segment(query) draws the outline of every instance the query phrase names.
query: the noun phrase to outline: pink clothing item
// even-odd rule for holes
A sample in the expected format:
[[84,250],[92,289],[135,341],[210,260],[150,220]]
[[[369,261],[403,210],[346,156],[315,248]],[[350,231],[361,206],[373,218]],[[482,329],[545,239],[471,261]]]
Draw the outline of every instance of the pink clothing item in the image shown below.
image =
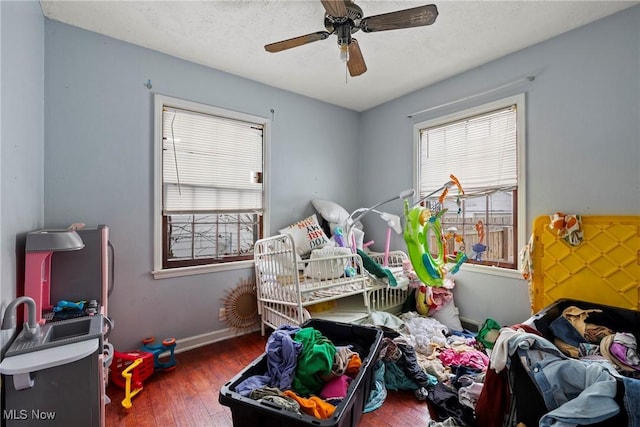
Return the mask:
[[625,332],[619,332],[615,334],[613,341],[614,344],[618,344],[626,348],[625,357],[627,364],[633,366],[640,366],[640,357],[637,352],[637,345],[635,336],[631,333]]
[[342,375],[333,378],[326,382],[321,391],[319,395],[325,400],[332,399],[341,399],[346,397],[348,388],[351,378],[346,375]]
[[454,365],[459,366],[465,366],[481,370],[486,371],[489,365],[489,359],[487,355],[477,350],[471,350],[460,352],[458,352],[452,349],[445,349],[439,354],[439,358],[445,367]]
[[619,361],[627,365],[628,365],[626,358],[626,352],[627,348],[621,344],[613,342],[610,346],[609,350],[612,355],[616,357]]
[[449,302],[453,300],[453,294],[451,290],[438,287],[431,287],[431,302],[429,308],[430,311],[434,312],[438,310],[443,306]]
[[610,345],[609,352],[623,364],[632,368],[636,370],[640,370],[640,366],[632,364],[634,363],[629,360],[629,352],[632,350],[620,343],[614,342]]

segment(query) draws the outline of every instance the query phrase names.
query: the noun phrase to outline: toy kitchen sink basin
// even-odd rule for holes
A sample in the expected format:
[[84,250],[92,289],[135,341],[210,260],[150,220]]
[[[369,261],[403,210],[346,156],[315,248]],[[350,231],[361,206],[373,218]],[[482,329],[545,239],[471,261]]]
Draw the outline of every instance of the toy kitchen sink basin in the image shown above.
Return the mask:
[[33,352],[101,337],[103,330],[103,315],[95,315],[81,317],[68,320],[47,323],[40,328],[40,333],[35,338],[25,338],[23,329],[10,346],[4,356],[8,357]]

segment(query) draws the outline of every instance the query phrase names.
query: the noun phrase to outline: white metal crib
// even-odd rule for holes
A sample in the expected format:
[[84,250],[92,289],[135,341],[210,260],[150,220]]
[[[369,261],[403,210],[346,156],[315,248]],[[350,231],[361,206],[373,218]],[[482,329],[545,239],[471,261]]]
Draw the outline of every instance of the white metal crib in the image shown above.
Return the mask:
[[[390,287],[385,281],[371,276],[363,266],[362,258],[357,254],[346,254],[319,258],[303,259],[297,254],[295,244],[291,236],[286,233],[258,240],[255,245],[254,252],[258,312],[261,317],[261,329],[264,336],[266,326],[275,329],[285,324],[300,325],[311,317],[356,324],[367,317],[371,311],[399,311],[407,296],[407,286]],[[401,250],[389,253],[388,267],[394,274],[402,271],[402,262],[408,258]],[[371,254],[370,257],[381,265],[383,254]]]

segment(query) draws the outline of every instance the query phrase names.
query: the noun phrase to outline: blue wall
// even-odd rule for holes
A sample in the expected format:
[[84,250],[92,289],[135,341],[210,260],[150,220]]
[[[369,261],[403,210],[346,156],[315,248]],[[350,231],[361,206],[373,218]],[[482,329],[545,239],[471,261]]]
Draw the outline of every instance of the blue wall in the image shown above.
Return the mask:
[[[44,50],[44,22],[39,2],[1,1],[0,6],[0,92],[1,96],[0,113],[0,310],[2,314],[8,303],[15,298],[18,284],[22,285],[24,273],[24,241],[26,232],[42,227],[43,221],[43,179],[44,173],[43,146]],[[13,331],[1,331],[0,336],[0,349],[5,347]]]
[[[153,92],[265,117],[274,116],[271,137],[271,230],[277,230],[315,212],[309,201],[315,197],[332,199],[353,210],[357,196],[357,145],[359,130],[358,113],[185,61],[54,21],[45,20],[45,74],[46,78],[45,109],[45,221],[47,226],[65,226],[72,222],[83,222],[88,225],[107,224],[116,250],[115,289],[110,299],[109,312],[116,322],[111,340],[118,349],[136,348],[142,336],[191,337],[226,328],[226,324],[218,321],[218,309],[228,290],[236,286],[240,278],[251,279],[253,271],[249,269],[154,280],[150,273],[153,266]],[[144,84],[150,80],[153,87],[150,91]]]
[[[361,200],[365,205],[379,199],[378,190],[412,187],[412,175],[413,125],[427,119],[526,91],[527,136],[526,189],[527,237],[535,217],[560,211],[588,215],[639,215],[640,208],[640,6],[629,9],[502,58],[455,77],[362,113],[360,151],[363,155],[360,180]],[[481,268],[471,268],[456,275],[456,300],[464,317],[481,322],[490,315],[503,324],[517,323],[529,316],[527,285],[518,275],[496,276]],[[536,80],[408,119],[412,113],[482,93],[529,75],[536,75]],[[384,241],[381,232],[374,240]]]

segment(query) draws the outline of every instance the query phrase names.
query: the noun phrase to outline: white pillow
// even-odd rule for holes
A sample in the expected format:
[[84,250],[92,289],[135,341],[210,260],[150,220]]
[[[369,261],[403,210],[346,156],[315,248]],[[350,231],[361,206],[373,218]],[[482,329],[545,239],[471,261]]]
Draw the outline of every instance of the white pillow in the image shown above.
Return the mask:
[[304,273],[306,277],[322,280],[334,279],[343,276],[350,260],[349,257],[322,261],[323,258],[346,255],[351,255],[351,251],[349,248],[336,246],[326,246],[319,249],[315,249],[311,251],[310,260],[319,260],[307,264]]
[[344,224],[349,216],[349,212],[348,212],[341,206],[334,202],[326,200],[318,199],[314,199],[310,201],[314,207],[327,222],[332,223]]
[[277,280],[278,277],[285,276],[292,276],[292,270],[288,268],[284,265],[276,261],[276,262],[256,262],[257,271],[258,270],[263,281],[272,280]]
[[[274,254],[267,257],[264,257],[260,260],[256,261],[256,266],[261,274],[271,275],[275,276],[282,275],[292,275],[296,270],[295,265],[296,265],[295,261],[290,257],[291,252],[287,253],[280,253],[274,252]],[[296,258],[298,269],[302,263],[300,256],[296,253]]]
[[296,252],[301,256],[309,255],[312,249],[320,248],[329,243],[329,239],[319,225],[316,215],[314,214],[300,221],[285,228],[279,230],[280,234],[290,234],[292,237],[296,247]]
[[437,320],[441,323],[445,325],[451,331],[462,331],[463,329],[461,322],[459,318],[459,309],[455,306],[453,298],[451,300],[440,307],[437,311],[433,312],[429,312],[428,316],[433,318]]

